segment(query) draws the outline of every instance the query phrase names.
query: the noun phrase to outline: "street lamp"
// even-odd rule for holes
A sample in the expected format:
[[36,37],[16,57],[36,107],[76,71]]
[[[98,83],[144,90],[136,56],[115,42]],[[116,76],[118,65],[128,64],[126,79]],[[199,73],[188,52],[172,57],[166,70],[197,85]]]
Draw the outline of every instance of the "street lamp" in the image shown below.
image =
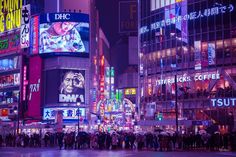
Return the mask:
[[80,126],[80,103],[81,105],[80,101],[78,102],[77,103],[78,109],[77,113],[78,117],[78,134],[79,136]]
[[179,130],[178,129],[179,126],[178,121],[178,104],[177,99],[178,101],[177,88],[177,75],[175,75],[175,111],[176,117],[175,115],[176,121],[176,132],[178,133]]
[[18,128],[17,131],[16,131],[16,126],[17,116],[18,112],[17,107],[14,107],[13,111],[14,113],[14,135],[16,135],[16,132],[18,133]]

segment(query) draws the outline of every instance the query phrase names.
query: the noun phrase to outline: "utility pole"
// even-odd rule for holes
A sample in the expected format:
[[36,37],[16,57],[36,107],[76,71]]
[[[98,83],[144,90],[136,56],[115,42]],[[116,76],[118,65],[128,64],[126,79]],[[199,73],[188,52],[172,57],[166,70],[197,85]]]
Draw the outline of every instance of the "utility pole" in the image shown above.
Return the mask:
[[177,99],[178,101],[178,97],[177,90],[178,92],[177,87],[177,75],[175,75],[175,107],[176,121],[176,132],[178,133],[179,132],[178,127],[179,127],[178,120],[178,104]]

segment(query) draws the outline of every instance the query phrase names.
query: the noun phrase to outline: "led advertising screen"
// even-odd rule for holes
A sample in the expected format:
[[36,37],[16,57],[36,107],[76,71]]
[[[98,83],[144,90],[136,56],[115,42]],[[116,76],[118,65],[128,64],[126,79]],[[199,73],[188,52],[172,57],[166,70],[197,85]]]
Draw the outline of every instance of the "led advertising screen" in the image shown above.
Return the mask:
[[20,68],[20,64],[19,61],[20,61],[18,56],[14,56],[16,57],[11,57],[0,59],[0,72],[5,71],[11,70],[15,70]]
[[17,33],[9,34],[10,35],[0,37],[0,54],[4,54],[9,52],[13,52],[19,50],[20,48],[20,37],[19,32],[15,32]]
[[45,14],[40,16],[39,37],[39,53],[42,54],[48,54],[52,53],[58,55],[77,55],[81,56],[88,57],[89,53],[89,16],[85,14],[77,13],[58,13],[52,14]]
[[84,104],[85,100],[85,71],[83,70],[62,70],[61,73],[61,78],[59,90],[59,102],[62,103],[79,103]]
[[12,74],[1,76],[0,77],[0,89],[2,88],[6,88],[20,85],[20,74],[18,73],[14,74]]

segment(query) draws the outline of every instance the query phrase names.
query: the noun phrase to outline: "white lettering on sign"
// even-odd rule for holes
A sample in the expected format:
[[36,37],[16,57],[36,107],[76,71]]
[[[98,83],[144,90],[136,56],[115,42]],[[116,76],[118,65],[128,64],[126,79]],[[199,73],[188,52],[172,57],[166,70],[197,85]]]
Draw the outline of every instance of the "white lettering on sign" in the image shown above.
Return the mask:
[[55,14],[55,20],[69,20],[70,18],[70,14],[66,13],[68,14]]
[[38,79],[38,83],[34,84],[30,84],[29,87],[30,91],[29,98],[30,101],[32,98],[32,93],[37,92],[39,92],[40,86],[40,79]]
[[201,19],[201,18],[213,16],[228,13],[230,13],[234,11],[234,6],[233,4],[225,5],[217,3],[215,3],[212,8],[206,8],[205,10],[201,10],[190,12],[189,14],[183,15],[179,15],[181,16],[176,15],[176,16],[171,18],[159,21],[153,23],[149,26],[142,26],[140,29],[140,34],[142,34],[148,32],[149,32],[149,28],[150,26],[150,30],[155,30],[163,27],[168,26],[172,24],[179,23],[182,21],[186,21],[193,20]]
[[74,103],[79,102],[77,101],[79,97],[80,98],[80,102],[83,103],[84,103],[84,95],[72,94],[59,94],[59,102],[67,102]]
[[56,117],[58,111],[60,111],[62,113],[64,121],[65,120],[69,120],[78,119],[78,115],[80,118],[84,118],[86,113],[85,108],[68,107],[63,107],[65,108],[60,107],[56,107],[54,108],[44,108],[43,115],[43,119],[46,120],[54,120]]
[[224,98],[220,99],[211,99],[212,106],[215,107],[224,107],[235,106],[235,104],[236,98]]
[[[177,83],[180,82],[182,83],[187,82],[191,82],[192,80],[197,81],[212,80],[210,79],[215,80],[221,79],[220,78],[220,74],[218,73],[213,73],[209,74],[196,74],[192,79],[191,76],[186,75],[186,74],[182,76],[178,76],[177,79]],[[170,78],[157,80],[156,83],[156,85],[171,84],[175,83],[175,81],[174,77],[172,77]]]

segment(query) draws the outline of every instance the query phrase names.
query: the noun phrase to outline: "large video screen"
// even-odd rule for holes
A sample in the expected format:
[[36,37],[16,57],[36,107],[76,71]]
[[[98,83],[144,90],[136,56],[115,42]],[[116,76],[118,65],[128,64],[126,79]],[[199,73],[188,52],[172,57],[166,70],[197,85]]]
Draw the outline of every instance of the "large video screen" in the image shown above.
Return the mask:
[[12,74],[1,76],[0,77],[0,89],[2,88],[6,88],[14,86],[16,86],[20,85],[20,74],[18,73],[14,74]]
[[12,57],[0,59],[0,72],[3,71],[13,70],[18,69],[20,64],[19,63],[19,57],[17,56],[13,57]]
[[62,103],[79,103],[84,104],[85,100],[85,71],[83,70],[62,70],[61,73],[61,78],[59,90],[59,102]]
[[89,54],[89,24],[88,15],[86,20],[83,15],[83,19],[79,16],[80,14],[71,13],[68,13],[64,14],[51,14],[45,18],[50,18],[46,21],[44,16],[40,16],[39,37],[39,54],[55,53],[59,55],[61,54],[78,55],[84,54],[85,56]]

